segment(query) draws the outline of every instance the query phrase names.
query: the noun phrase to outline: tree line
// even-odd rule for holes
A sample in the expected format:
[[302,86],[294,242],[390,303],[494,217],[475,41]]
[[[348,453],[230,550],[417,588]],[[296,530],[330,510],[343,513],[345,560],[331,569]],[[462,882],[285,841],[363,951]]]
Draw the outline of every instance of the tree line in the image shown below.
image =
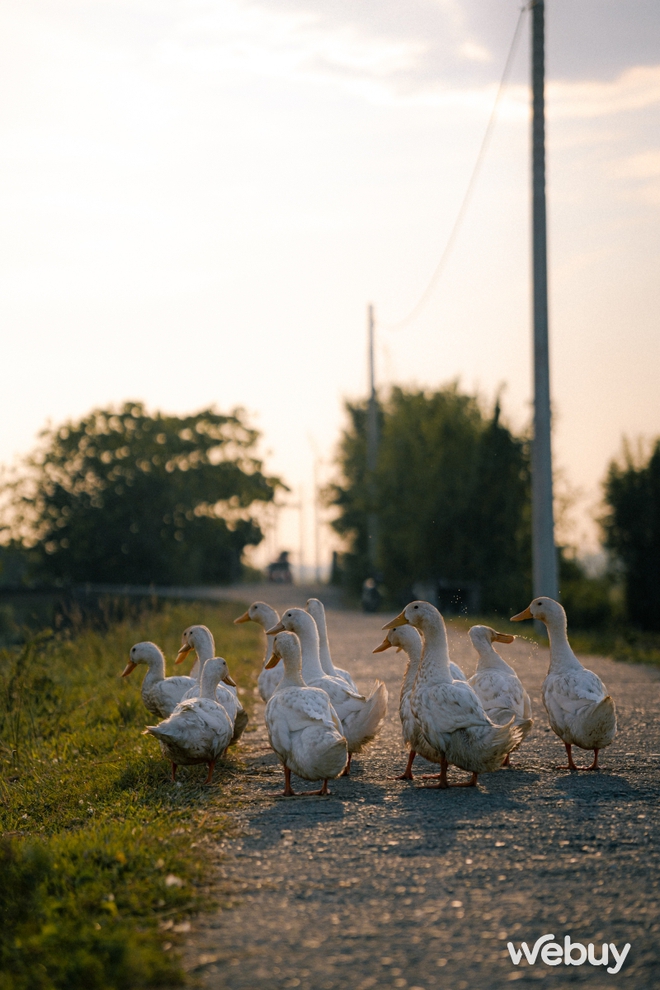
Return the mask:
[[[66,585],[79,583],[183,585],[228,583],[241,577],[245,549],[262,542],[261,509],[286,487],[281,479],[267,474],[255,453],[259,436],[240,409],[225,415],[211,408],[184,417],[150,412],[139,402],[128,402],[116,408],[92,410],[87,416],[43,430],[36,449],[0,487],[0,584]],[[337,577],[356,590],[367,577],[376,576],[392,600],[408,599],[415,586],[437,585],[478,587],[480,612],[506,615],[531,597],[530,440],[505,422],[498,400],[491,409],[453,383],[434,391],[394,387],[378,404],[380,440],[377,467],[371,475],[367,469],[367,405],[361,401],[346,403],[347,424],[338,444],[337,479],[325,494],[337,513],[333,525],[346,547]],[[590,580],[574,557],[560,550],[561,599],[579,624],[596,627],[612,620],[612,585],[623,584],[626,620],[643,629],[660,630],[660,438],[645,457],[624,448],[623,457],[611,463],[604,484],[603,540],[613,562],[608,575]],[[370,514],[379,521],[375,576],[368,544]]]
[[[394,387],[378,406],[380,442],[377,467],[371,475],[367,470],[367,403],[346,403],[347,424],[340,439],[338,456],[339,480],[327,490],[327,501],[337,511],[333,526],[346,545],[334,577],[357,589],[365,578],[375,576],[368,545],[370,513],[378,520],[377,575],[389,596],[398,601],[409,600],[415,585],[479,586],[481,612],[506,615],[532,596],[531,561],[531,485],[529,436],[515,431],[503,421],[499,400],[490,411],[474,396],[461,391],[456,382],[435,391]],[[660,630],[660,583],[657,579],[660,544],[660,439],[647,462],[634,462],[629,453],[611,464],[604,485],[605,515],[601,521],[605,546],[612,557],[608,573],[591,579],[569,548],[559,548],[561,598],[576,624],[589,627],[605,625],[617,617],[613,585],[623,580],[626,610],[622,618],[642,628]]]

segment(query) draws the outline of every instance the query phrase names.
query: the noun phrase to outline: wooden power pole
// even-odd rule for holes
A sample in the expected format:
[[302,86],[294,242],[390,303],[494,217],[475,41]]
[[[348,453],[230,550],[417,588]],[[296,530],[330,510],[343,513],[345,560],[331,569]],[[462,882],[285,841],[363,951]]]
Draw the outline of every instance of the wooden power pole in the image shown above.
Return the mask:
[[376,498],[375,472],[377,467],[378,449],[378,412],[375,385],[374,350],[374,306],[369,303],[368,311],[369,395],[367,417],[367,454],[366,458],[369,507],[367,520],[368,554],[371,576],[375,576],[377,567],[378,533],[378,518],[374,509]]
[[559,592],[557,558],[554,536],[552,461],[551,446],[551,415],[549,369],[547,261],[545,166],[544,46],[544,0],[537,0],[532,6],[532,92],[533,96],[532,157],[533,301],[534,347],[534,434],[532,446],[532,528],[533,596],[545,595],[557,600]]

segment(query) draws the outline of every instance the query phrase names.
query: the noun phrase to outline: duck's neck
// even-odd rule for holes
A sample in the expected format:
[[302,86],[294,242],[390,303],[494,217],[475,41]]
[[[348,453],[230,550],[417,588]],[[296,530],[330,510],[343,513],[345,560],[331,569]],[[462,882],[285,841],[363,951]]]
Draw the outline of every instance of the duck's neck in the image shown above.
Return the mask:
[[296,631],[300,641],[302,653],[302,674],[304,682],[308,684],[324,676],[324,671],[320,662],[319,643],[319,638],[315,622],[309,615],[309,622],[300,623],[300,628]]
[[418,671],[422,655],[422,642],[420,638],[416,637],[418,642],[413,644],[412,642],[404,647],[407,657],[407,663],[404,674],[402,685],[402,692],[406,693],[412,690]]
[[434,621],[426,621],[422,630],[424,638],[423,650],[418,672],[418,676],[438,682],[445,682],[452,683],[453,679],[449,669],[449,658],[446,628],[441,615]]
[[143,683],[147,687],[165,679],[165,661],[162,654],[154,654],[148,661],[147,667],[148,667]]
[[216,672],[205,675],[202,675],[201,682],[200,697],[210,700],[216,700],[216,690],[221,679]]
[[513,672],[513,668],[508,665],[492,646],[489,642],[488,644],[481,644],[478,648],[478,655],[477,672],[482,672],[488,670],[500,670],[504,672]]
[[297,658],[289,658],[283,660],[284,672],[279,682],[276,690],[280,691],[286,688],[295,687],[306,687],[305,683],[303,679],[301,660],[298,656]]
[[263,620],[260,617],[259,621],[266,635],[266,648],[264,658],[264,663],[271,657],[272,653],[274,636],[266,634],[266,630],[272,628],[280,621],[279,616],[275,610],[272,610],[267,619]]
[[324,612],[319,610],[317,615],[313,616],[317,625],[319,640],[319,650],[320,662],[324,673],[329,676],[336,676],[337,672],[332,661],[329,645],[326,620]]
[[574,653],[568,642],[566,620],[563,615],[549,617],[545,622],[548,633],[550,648],[550,661],[549,672],[558,673],[582,669],[582,665]]
[[197,677],[197,682],[201,690],[203,670],[206,660],[213,658],[215,654],[215,646],[213,637],[209,630],[201,628],[194,631],[194,645],[199,661],[199,665]]

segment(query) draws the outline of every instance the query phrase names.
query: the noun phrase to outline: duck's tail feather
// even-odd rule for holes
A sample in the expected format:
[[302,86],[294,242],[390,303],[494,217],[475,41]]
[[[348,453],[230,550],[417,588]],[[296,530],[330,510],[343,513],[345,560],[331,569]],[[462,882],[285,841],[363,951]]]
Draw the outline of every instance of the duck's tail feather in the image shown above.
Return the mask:
[[353,713],[344,721],[343,726],[348,745],[349,752],[352,754],[360,752],[365,746],[373,740],[380,729],[387,712],[388,693],[384,682],[376,681],[364,704],[359,711]]

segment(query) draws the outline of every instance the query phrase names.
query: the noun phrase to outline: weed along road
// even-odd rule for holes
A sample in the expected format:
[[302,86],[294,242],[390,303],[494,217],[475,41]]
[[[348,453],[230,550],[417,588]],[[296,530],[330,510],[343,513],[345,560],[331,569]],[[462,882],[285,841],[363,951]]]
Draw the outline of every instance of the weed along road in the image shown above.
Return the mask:
[[[521,638],[501,651],[531,692],[535,726],[520,750],[512,754],[512,768],[480,776],[478,789],[423,790],[421,774],[436,769],[417,758],[412,782],[393,779],[406,765],[398,714],[398,696],[405,654],[370,652],[382,641],[381,625],[392,616],[332,610],[327,614],[334,661],[351,669],[363,690],[378,676],[386,681],[390,697],[387,724],[372,748],[355,760],[350,777],[331,782],[331,797],[279,798],[283,773],[269,747],[260,709],[257,730],[247,736],[241,753],[248,769],[236,837],[228,842],[219,861],[215,898],[221,907],[195,919],[186,949],[186,965],[205,987],[244,990],[297,987],[303,990],[366,990],[370,988],[496,988],[514,982],[585,983],[594,988],[628,985],[638,990],[660,986],[659,852],[660,670],[590,657],[588,665],[602,677],[617,702],[620,731],[614,745],[602,753],[602,771],[591,773],[555,769],[566,760],[563,744],[551,731],[539,696],[549,652]],[[449,624],[450,653],[470,677],[477,660],[465,632]],[[466,779],[469,775],[452,768],[450,779]],[[617,976],[612,971],[630,943]],[[294,789],[312,786],[294,779]],[[565,959],[565,937],[573,945]]]

